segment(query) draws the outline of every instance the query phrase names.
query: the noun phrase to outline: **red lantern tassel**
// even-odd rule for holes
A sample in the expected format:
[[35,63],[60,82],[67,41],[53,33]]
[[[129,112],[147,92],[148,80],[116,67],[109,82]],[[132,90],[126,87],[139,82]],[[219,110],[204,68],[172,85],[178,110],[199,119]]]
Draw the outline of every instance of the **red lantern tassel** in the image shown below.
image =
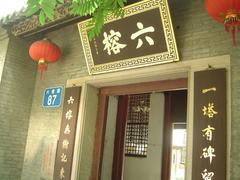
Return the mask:
[[[228,33],[230,29],[230,25],[232,28],[231,32],[232,34],[232,38],[233,46],[236,47],[236,29],[235,25],[231,25],[227,23],[225,25],[225,29]],[[239,27],[238,28],[239,30]]]
[[228,33],[229,31],[229,24],[225,23],[224,27],[225,25],[225,29]]
[[43,72],[46,71],[47,71],[47,67],[48,67],[47,63],[43,60],[41,60],[43,59],[39,60],[38,66],[38,70],[40,73],[40,80],[42,80]]
[[236,31],[235,26],[232,26],[232,34],[233,46],[236,47]]

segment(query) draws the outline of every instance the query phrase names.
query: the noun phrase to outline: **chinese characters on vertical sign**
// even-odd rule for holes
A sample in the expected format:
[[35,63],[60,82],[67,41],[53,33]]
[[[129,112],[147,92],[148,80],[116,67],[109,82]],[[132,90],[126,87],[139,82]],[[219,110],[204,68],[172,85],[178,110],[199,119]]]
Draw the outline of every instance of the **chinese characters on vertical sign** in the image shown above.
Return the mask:
[[210,70],[195,72],[194,75],[194,122],[193,145],[193,160],[192,175],[192,179],[197,180],[226,180],[226,124],[227,126],[226,119],[226,69],[217,69],[215,70]]
[[81,38],[84,49],[84,53],[86,58],[90,74],[95,74],[108,72],[132,68],[169,62],[178,61],[179,59],[174,34],[169,13],[167,0],[147,0],[125,7],[125,17],[122,19],[115,19],[111,13],[106,19],[105,24],[99,36],[90,42],[87,36],[87,23],[91,20],[80,22],[78,25]]
[[54,176],[54,180],[70,180],[71,178],[71,172],[73,155],[75,139],[75,134],[77,122],[79,106],[81,88],[79,87],[73,87],[71,88],[66,88],[65,96],[64,101],[62,119],[60,133],[57,151],[57,153],[55,161]]

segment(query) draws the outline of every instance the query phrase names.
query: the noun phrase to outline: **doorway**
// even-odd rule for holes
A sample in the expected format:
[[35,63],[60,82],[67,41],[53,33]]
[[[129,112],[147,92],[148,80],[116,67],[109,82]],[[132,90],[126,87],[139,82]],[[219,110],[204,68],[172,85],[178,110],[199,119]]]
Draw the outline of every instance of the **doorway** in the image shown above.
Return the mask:
[[[185,108],[182,112],[186,112],[187,79],[172,80],[135,84],[101,88],[99,96],[99,105],[97,123],[97,127],[95,135],[94,153],[91,179],[99,179],[106,180],[110,179],[119,180],[117,179],[129,180],[142,178],[151,180],[162,179],[177,180],[171,172],[172,162],[172,156],[176,157],[176,153],[172,154],[173,145],[172,145],[173,129],[187,126],[179,119],[184,119],[186,124],[186,113],[184,118],[179,118],[179,112],[178,110]],[[141,114],[146,115],[149,108],[149,119],[142,124],[129,122],[128,117],[132,108],[128,108],[131,97],[142,96],[149,95],[149,101],[152,107],[145,107],[143,100],[136,102],[137,111]],[[185,96],[185,104],[180,100],[178,104],[173,97],[177,97],[182,92]],[[127,152],[127,149],[135,151],[135,155],[133,152]],[[174,122],[174,116],[178,117]],[[176,114],[171,116],[172,112]],[[180,166],[174,166],[175,169]],[[184,170],[184,166],[180,170]],[[136,141],[133,143],[133,138]]]

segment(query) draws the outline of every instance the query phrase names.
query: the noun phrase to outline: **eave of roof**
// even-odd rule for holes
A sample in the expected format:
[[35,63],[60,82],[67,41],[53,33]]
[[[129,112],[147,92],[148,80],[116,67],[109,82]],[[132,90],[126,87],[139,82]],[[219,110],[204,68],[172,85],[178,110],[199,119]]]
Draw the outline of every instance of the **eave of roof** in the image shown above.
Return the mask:
[[[23,8],[19,11],[13,13],[3,18],[0,18],[0,27],[3,27],[13,34],[13,35],[23,37],[28,37],[36,34],[41,32],[59,28],[63,26],[68,24],[72,24],[91,17],[88,17],[72,16],[70,10],[70,5],[71,1],[69,0],[65,0],[65,3],[58,6],[55,11],[55,20],[53,21],[47,21],[45,25],[40,25],[37,14],[30,17],[26,17],[24,12],[27,9]],[[138,0],[128,0],[127,6],[129,4],[131,4],[140,1]]]
[[24,19],[26,19],[25,13],[24,13],[26,9],[24,6],[23,8],[18,11],[13,12],[13,13],[6,16],[0,18],[0,26],[2,25],[6,25],[14,23],[20,21]]
[[55,20],[53,21],[46,21],[45,25],[40,25],[37,15],[33,15],[29,17],[25,17],[25,8],[23,8],[19,11],[0,19],[0,26],[4,27],[4,28],[9,30],[13,35],[17,36],[26,37],[31,36],[40,32],[59,27],[59,25],[70,23],[74,20],[76,21],[76,19],[80,19],[80,17],[75,17],[71,16],[70,9],[70,3],[66,3],[62,5],[58,5],[55,12]]

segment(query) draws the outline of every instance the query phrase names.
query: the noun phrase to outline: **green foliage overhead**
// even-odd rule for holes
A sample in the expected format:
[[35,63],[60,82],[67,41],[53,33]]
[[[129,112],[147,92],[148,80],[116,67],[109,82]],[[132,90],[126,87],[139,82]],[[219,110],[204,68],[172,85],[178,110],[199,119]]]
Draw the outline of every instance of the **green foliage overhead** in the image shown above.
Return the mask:
[[[88,35],[90,40],[99,35],[103,26],[104,22],[104,20],[108,14],[109,13],[113,13],[115,17],[123,17],[124,15],[123,7],[127,0],[67,0],[68,3],[70,3],[71,14],[75,16],[85,16],[89,15],[92,16],[92,20],[89,25],[89,27],[91,27]],[[39,19],[40,24],[43,25],[46,23],[46,20],[51,21],[53,21],[55,17],[55,10],[57,6],[57,5],[66,3],[65,0],[28,0],[27,4],[27,8],[26,15],[29,16],[34,15],[32,14],[37,14]]]

